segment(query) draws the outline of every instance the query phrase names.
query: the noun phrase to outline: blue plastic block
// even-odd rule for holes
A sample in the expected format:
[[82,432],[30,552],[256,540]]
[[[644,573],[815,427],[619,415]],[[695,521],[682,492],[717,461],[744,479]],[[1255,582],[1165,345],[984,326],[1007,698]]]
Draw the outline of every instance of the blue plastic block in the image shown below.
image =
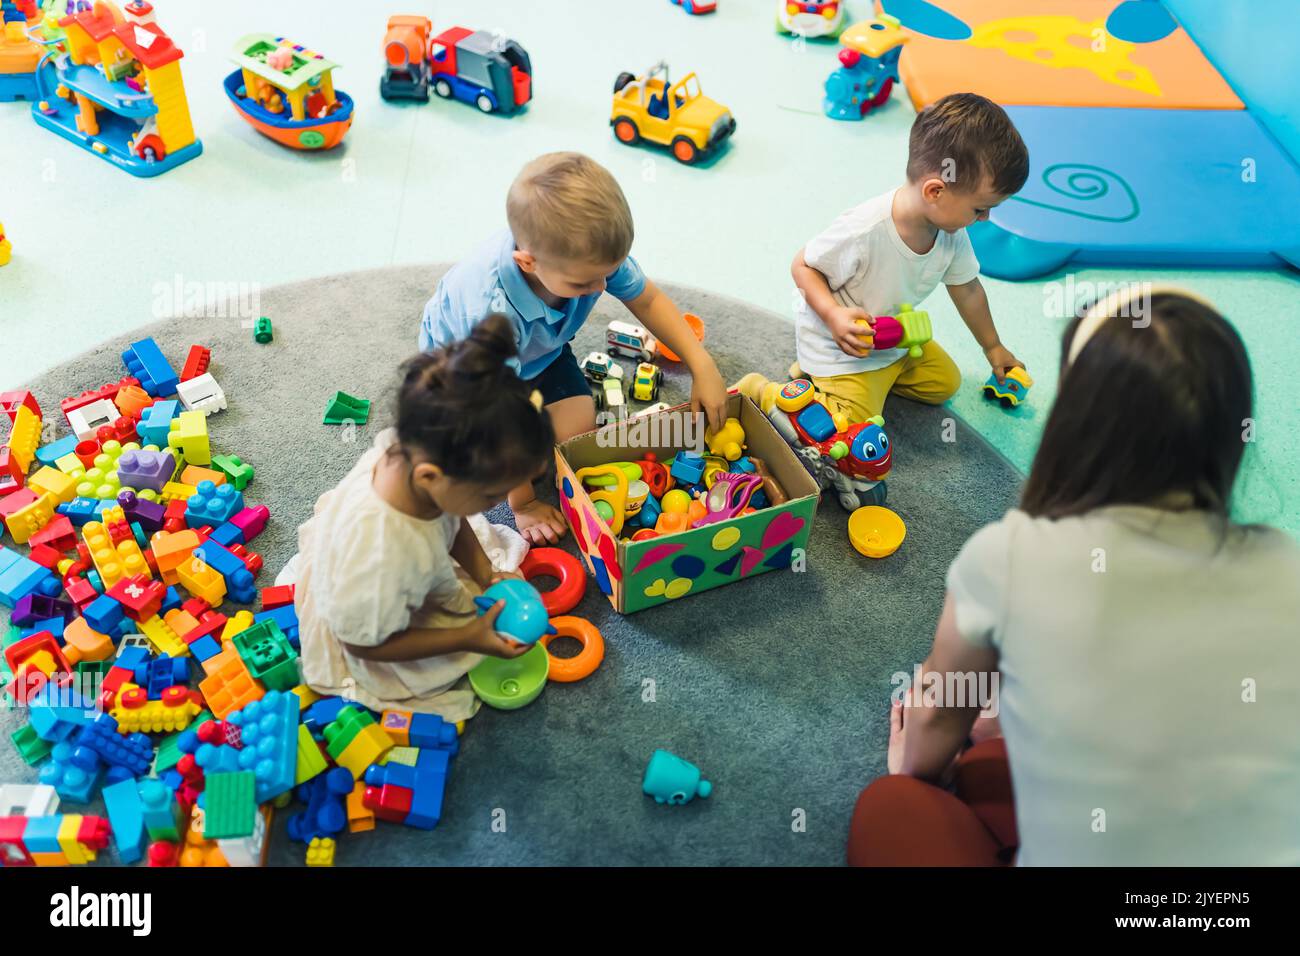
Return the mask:
[[173,768],[164,771],[159,778],[166,787],[174,793],[184,784],[184,776],[178,771]]
[[178,416],[182,406],[176,399],[157,402],[145,409],[140,422],[137,426],[137,433],[144,445],[155,445],[162,449],[167,447],[171,420]]
[[123,863],[135,863],[143,857],[146,837],[143,808],[139,795],[137,783],[133,780],[125,780],[103,788],[102,795],[120,858]]
[[190,528],[197,528],[205,525],[214,526],[226,522],[245,507],[242,493],[229,484],[215,485],[210,479],[199,483],[195,494],[188,499],[185,515],[186,524]]
[[50,570],[23,556],[0,546],[0,603],[12,610],[21,598],[30,594],[39,594],[53,598],[62,593],[62,584]]
[[333,837],[347,826],[346,798],[355,785],[352,775],[346,768],[335,767],[299,786],[296,792],[297,798],[307,804],[307,810],[290,818],[287,824],[287,832],[291,839],[307,844],[316,837]]
[[159,614],[164,614],[168,611],[182,607],[184,600],[182,596],[175,586],[170,586],[166,590]]
[[175,394],[180,379],[168,362],[159,348],[152,338],[145,338],[132,344],[122,355],[128,374],[138,379],[143,389],[151,396],[159,398]]
[[27,824],[23,831],[22,842],[28,853],[62,853],[62,848],[58,838],[64,818],[62,813],[43,817],[27,818]]
[[228,522],[216,526],[208,538],[208,542],[215,542],[227,548],[233,544],[244,544],[243,533],[239,526]]
[[139,732],[125,735],[119,734],[117,720],[111,714],[102,714],[85,728],[78,737],[72,759],[75,764],[85,770],[91,770],[98,759],[109,767],[123,767],[134,776],[141,776],[147,773],[153,759],[153,747],[149,736]]
[[275,622],[296,650],[300,649],[299,636],[299,623],[294,605],[290,604],[281,607],[256,613],[254,617],[255,624],[269,619]]
[[114,662],[115,666],[128,670],[134,672],[144,663],[150,660],[151,654],[144,646],[132,646],[120,650]]
[[454,753],[460,749],[456,726],[443,720],[440,716],[432,714],[417,713],[412,715],[408,733],[410,746],[418,748],[438,748],[447,749]]
[[[391,761],[383,766],[384,771],[383,778],[384,785],[400,786],[413,790],[417,783],[417,773],[415,767]],[[367,778],[368,774],[369,768],[367,768]]]
[[74,452],[78,441],[75,435],[68,435],[51,443],[38,448],[35,454],[36,459],[42,464],[54,467],[58,459]]
[[705,463],[703,457],[695,453],[687,451],[679,451],[674,458],[670,470],[670,475],[680,483],[687,484],[693,484],[701,482],[705,468]]
[[151,839],[177,839],[179,826],[179,809],[174,793],[168,790],[161,780],[151,778],[139,781],[138,788],[145,828]]
[[89,569],[85,574],[85,578],[95,591],[102,595],[105,591],[102,581],[97,571],[93,569]]
[[203,662],[220,653],[222,649],[220,643],[211,635],[205,635],[189,643],[189,650],[194,659]]
[[61,504],[56,507],[57,512],[69,518],[73,525],[79,527],[91,521],[96,520],[96,507],[98,503],[97,499],[78,497],[71,502]]
[[225,579],[228,598],[236,603],[247,604],[256,603],[257,589],[253,575],[239,557],[209,537],[194,553],[195,557],[201,560],[218,573]]
[[85,770],[72,762],[75,747],[67,740],[55,744],[48,761],[39,768],[39,778],[40,782],[54,787],[62,799],[74,802],[89,803],[103,778],[103,767],[98,765],[91,771]]
[[226,720],[240,727],[243,748],[238,750],[227,745],[199,744],[194,752],[195,760],[205,773],[251,771],[256,777],[255,797],[258,804],[263,803],[293,788],[296,778],[299,711],[299,697],[291,692],[270,691],[262,698],[227,716]]
[[174,657],[164,654],[154,659],[147,659],[134,667],[134,683],[146,689],[149,699],[161,699],[162,692],[170,687],[188,683],[191,675],[188,658],[182,657]]
[[83,611],[83,616],[93,629],[101,633],[108,634],[116,630],[123,620],[125,616],[124,608],[117,600],[106,595],[102,595],[89,603]]
[[310,705],[302,714],[302,722],[314,736],[319,738],[323,735],[324,727],[336,720],[340,711],[349,706],[350,702],[346,698],[336,696],[323,698]]
[[29,637],[37,633],[48,632],[62,643],[63,632],[65,623],[63,617],[58,617],[45,620],[41,620],[23,629],[23,637]]
[[67,740],[84,727],[89,725],[95,714],[93,707],[79,695],[66,688],[54,688],[47,684],[28,700],[29,722],[41,739],[53,742]]

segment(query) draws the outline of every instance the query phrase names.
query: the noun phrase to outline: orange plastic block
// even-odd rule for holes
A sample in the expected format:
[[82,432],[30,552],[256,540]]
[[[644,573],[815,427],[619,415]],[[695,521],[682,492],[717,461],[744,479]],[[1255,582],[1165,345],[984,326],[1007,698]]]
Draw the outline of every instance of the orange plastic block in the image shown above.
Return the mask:
[[216,841],[206,840],[203,834],[203,821],[204,811],[196,805],[192,810],[191,821],[186,831],[184,842],[179,858],[179,867],[225,867],[229,866]]
[[412,713],[398,710],[387,710],[382,713],[380,725],[392,740],[395,746],[402,747],[409,746],[409,732],[412,721]]
[[163,616],[167,624],[178,636],[182,640],[193,630],[199,626],[199,622],[193,615],[181,608],[177,608],[166,612]]
[[214,485],[220,485],[226,483],[226,477],[224,473],[197,465],[186,465],[179,477],[180,483],[197,488],[200,482],[205,480],[212,481]]
[[18,406],[13,422],[12,430],[7,444],[14,460],[18,462],[24,472],[29,470],[40,442],[42,420],[40,415],[32,412],[26,405]]
[[144,389],[137,385],[129,385],[120,388],[113,400],[122,415],[139,421],[145,408],[153,404],[154,400]]
[[55,497],[47,492],[40,494],[36,500],[9,515],[5,522],[10,534],[16,543],[23,544],[47,525],[53,519],[55,507],[57,503]]
[[375,827],[375,816],[373,812],[364,806],[363,797],[366,787],[364,780],[358,780],[355,785],[353,791],[348,795],[347,800],[348,830],[354,833],[372,831]]
[[162,581],[170,586],[178,583],[177,567],[190,560],[194,551],[200,543],[197,533],[189,529],[176,532],[160,531],[154,534],[150,540],[151,549]]
[[75,664],[82,661],[93,661],[108,660],[114,656],[115,650],[111,637],[94,630],[84,618],[79,617],[65,627],[63,637],[65,643],[64,652],[70,663]]
[[237,650],[230,641],[223,641],[221,652],[201,662],[205,673],[210,676],[218,673],[233,660],[242,660]]
[[177,571],[180,584],[193,596],[201,598],[213,607],[220,606],[226,594],[226,583],[222,576],[198,558],[193,558],[181,564]]
[[[97,522],[89,522],[83,526],[82,535],[96,569],[105,588],[110,588],[123,578],[139,575],[152,579],[152,573],[138,545],[133,537],[114,543],[104,525]],[[109,518],[109,511],[103,517]],[[120,513],[120,509],[110,509]]]
[[64,853],[33,853],[29,855],[37,867],[54,867],[69,866],[70,862]]
[[230,714],[265,696],[265,688],[250,675],[244,663],[237,655],[222,668],[200,682],[199,688],[205,699],[211,712],[220,720]]
[[155,615],[138,624],[139,629],[146,637],[157,654],[167,654],[173,657],[189,655],[189,648],[171,626],[161,617]]
[[58,503],[70,503],[76,496],[76,490],[77,480],[57,468],[45,465],[27,480],[27,487],[38,494],[45,493],[51,494]]

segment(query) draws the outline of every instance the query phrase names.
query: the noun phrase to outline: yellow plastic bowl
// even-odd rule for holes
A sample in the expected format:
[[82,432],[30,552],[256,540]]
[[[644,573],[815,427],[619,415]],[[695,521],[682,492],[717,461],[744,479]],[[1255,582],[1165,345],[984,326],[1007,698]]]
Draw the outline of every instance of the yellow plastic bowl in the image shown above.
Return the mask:
[[865,556],[873,558],[883,558],[893,554],[900,546],[906,535],[906,527],[901,518],[891,510],[880,506],[865,506],[854,511],[848,521],[849,538],[855,549]]

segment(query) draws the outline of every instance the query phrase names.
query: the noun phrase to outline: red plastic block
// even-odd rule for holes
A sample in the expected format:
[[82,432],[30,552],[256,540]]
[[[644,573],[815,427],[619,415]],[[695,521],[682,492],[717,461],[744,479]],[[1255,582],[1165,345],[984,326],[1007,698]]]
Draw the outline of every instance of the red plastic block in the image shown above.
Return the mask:
[[187,499],[179,499],[168,502],[165,513],[164,524],[164,530],[171,533],[179,532],[186,529],[185,513],[187,506]]
[[211,605],[200,597],[191,597],[182,604],[182,609],[197,620],[202,618],[203,614],[211,610]]
[[21,488],[0,499],[0,519],[7,519],[9,516],[35,502],[38,496],[29,489]]
[[6,495],[24,488],[26,479],[26,473],[18,459],[13,455],[10,447],[6,445],[0,448],[0,496]]
[[78,576],[65,579],[64,588],[69,598],[80,608],[84,610],[85,606],[98,598],[99,594],[85,578]]
[[37,545],[32,547],[31,551],[29,555],[30,559],[50,570],[55,570],[58,563],[62,558],[62,553],[47,545]]
[[134,621],[139,622],[147,620],[159,612],[166,593],[166,586],[160,581],[152,580],[142,575],[120,579],[107,593],[123,605],[127,616]]
[[30,391],[22,390],[16,390],[0,393],[0,408],[9,418],[11,422],[15,421],[18,408],[25,405],[34,415],[41,417],[41,411],[36,399]]
[[263,558],[258,554],[250,551],[242,544],[235,543],[227,548],[230,552],[240,558],[249,572],[255,576],[262,570],[263,564]]
[[124,416],[119,418],[110,425],[101,426],[96,432],[96,436],[101,445],[109,441],[117,441],[121,443],[137,441],[136,423],[130,418]]
[[261,592],[261,600],[263,609],[268,610],[288,605],[294,602],[295,585],[279,585],[263,588]]
[[46,545],[62,554],[76,549],[78,542],[76,531],[71,522],[66,516],[56,515],[43,529],[32,536],[27,543],[32,546]]
[[109,383],[94,391],[85,391],[80,396],[66,398],[59,404],[66,419],[70,411],[80,408],[102,399],[114,401],[120,389],[125,386],[140,386],[139,380],[131,376],[127,376],[115,383]]
[[184,382],[197,377],[205,373],[209,366],[211,358],[210,348],[195,344],[191,346],[180,376],[180,381]]

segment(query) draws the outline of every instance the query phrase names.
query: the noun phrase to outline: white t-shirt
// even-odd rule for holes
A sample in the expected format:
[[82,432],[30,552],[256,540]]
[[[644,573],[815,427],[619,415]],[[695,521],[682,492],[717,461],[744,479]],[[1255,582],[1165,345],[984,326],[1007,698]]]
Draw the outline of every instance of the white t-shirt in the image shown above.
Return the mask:
[[1300,865],[1300,547],[1281,531],[1233,526],[1221,542],[1216,520],[1203,511],[1177,513],[1133,506],[1114,506],[1054,522],[1013,510],[969,539],[947,573],[960,633],[975,644],[997,648],[1000,664],[999,703],[1014,789],[1022,865]]
[[[917,308],[939,284],[960,285],[977,278],[980,269],[965,228],[950,234],[940,230],[930,251],[920,255],[903,242],[891,215],[895,189],[848,210],[804,247],[804,261],[824,275],[836,301],[843,306],[863,308],[870,315],[890,315],[904,302]],[[842,352],[822,319],[796,293],[795,300],[797,352],[800,367],[808,374],[823,376],[846,374],[882,368],[894,363],[907,353],[902,348],[874,350],[862,359]]]
[[352,697],[371,709],[401,708],[436,713],[451,721],[472,716],[478,704],[471,688],[454,686],[482,657],[476,654],[461,652],[415,661],[381,662],[364,660],[349,653],[345,645],[376,646],[407,627],[459,627],[471,621],[477,609],[449,551],[460,528],[460,517],[448,514],[427,521],[399,512],[381,498],[372,487],[372,472],[381,455],[397,439],[394,430],[383,430],[338,486],[319,498],[312,518],[300,527],[295,604],[299,620],[303,676],[308,685],[321,692]]

